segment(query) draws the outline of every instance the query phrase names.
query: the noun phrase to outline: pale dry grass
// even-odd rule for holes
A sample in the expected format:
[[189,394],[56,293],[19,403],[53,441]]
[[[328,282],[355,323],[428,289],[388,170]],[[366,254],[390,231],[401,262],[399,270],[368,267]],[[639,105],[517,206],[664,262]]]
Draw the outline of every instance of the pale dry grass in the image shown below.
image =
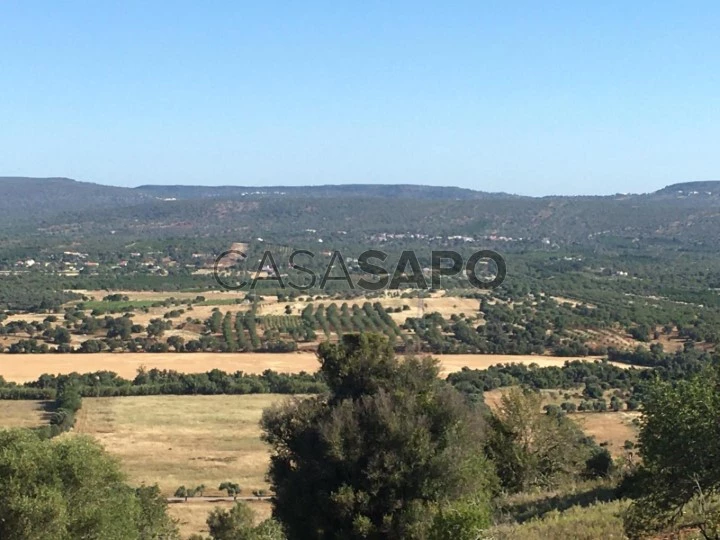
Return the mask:
[[302,371],[315,372],[319,366],[315,352],[283,353],[262,354],[256,353],[106,353],[92,354],[75,353],[63,354],[42,354],[0,355],[0,373],[6,380],[20,383],[37,379],[42,373],[63,374],[74,372],[84,373],[102,370],[114,371],[124,378],[133,379],[139,367],[165,369],[188,373],[205,372],[215,368],[230,372],[240,371],[258,374],[269,368],[279,372],[296,373]]
[[46,424],[45,413],[42,401],[6,400],[0,400],[0,428],[26,428],[39,427]]
[[74,432],[91,435],[101,442],[107,451],[118,458],[133,484],[158,484],[165,496],[172,496],[178,486],[194,487],[203,484],[207,487],[205,496],[219,496],[218,485],[227,480],[239,483],[243,488],[243,495],[250,495],[254,489],[269,489],[265,480],[270,450],[260,439],[259,421],[264,408],[291,398],[287,396],[263,394],[240,396],[153,396],[109,398],[84,398]]
[[[299,351],[291,353],[149,353],[145,352],[133,353],[126,352],[85,354],[81,353],[49,354],[0,355],[0,373],[6,380],[20,383],[35,380],[44,373],[63,374],[74,372],[84,373],[102,370],[112,371],[127,379],[133,379],[140,367],[174,370],[185,373],[206,372],[215,368],[231,373],[237,371],[258,375],[267,369],[285,373],[314,372],[320,367],[315,351]],[[473,369],[485,369],[493,365],[511,363],[536,364],[541,367],[550,366],[561,366],[572,358],[546,356],[524,355],[500,355],[461,354],[457,355],[434,355],[442,364],[442,377],[466,367]],[[587,357],[583,359],[591,361],[599,357]],[[615,364],[626,369],[626,364]]]
[[625,441],[629,440],[636,443],[639,429],[631,422],[640,416],[639,412],[619,411],[621,412],[589,413],[575,413],[570,416],[581,428],[588,435],[593,436],[598,443],[607,443],[607,448],[613,456],[620,456],[625,454],[624,445]]
[[197,292],[190,292],[170,291],[166,292],[148,291],[136,291],[114,290],[109,292],[105,290],[74,290],[74,292],[90,297],[95,300],[99,300],[111,294],[119,294],[127,296],[130,301],[137,300],[141,300],[164,301],[170,298],[183,299],[193,299],[198,296],[202,296],[209,300],[242,298],[245,295],[236,291],[213,290]]

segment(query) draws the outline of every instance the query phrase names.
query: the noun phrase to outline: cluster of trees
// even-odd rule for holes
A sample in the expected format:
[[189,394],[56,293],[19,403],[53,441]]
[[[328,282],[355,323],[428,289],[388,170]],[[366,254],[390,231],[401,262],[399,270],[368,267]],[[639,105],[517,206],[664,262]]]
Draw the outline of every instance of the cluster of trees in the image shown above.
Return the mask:
[[[396,360],[388,340],[376,335],[348,335],[338,344],[322,344],[318,353],[330,393],[321,398],[302,400],[265,411],[262,422],[265,440],[273,447],[269,477],[274,490],[273,517],[282,525],[286,538],[404,538],[429,540],[479,538],[491,522],[492,502],[500,492],[515,493],[536,489],[552,489],[584,479],[622,478],[616,497],[629,497],[633,501],[624,517],[626,535],[634,540],[662,531],[691,506],[703,538],[720,539],[720,476],[716,467],[720,454],[720,367],[707,367],[687,380],[668,381],[652,375],[645,381],[640,439],[641,462],[615,463],[610,453],[585,435],[558,407],[541,408],[541,396],[532,390],[514,389],[504,395],[498,409],[491,411],[463,398],[452,386],[437,380],[437,367],[430,361]],[[562,369],[531,368],[516,375],[545,384],[571,385],[584,380],[586,398],[597,396],[604,380],[615,386],[635,384],[621,370],[607,363],[568,362]],[[454,386],[461,389],[462,376]]]
[[0,378],[0,399],[56,399],[65,391],[71,390],[83,397],[114,396],[158,395],[166,394],[187,395],[243,394],[266,393],[295,394],[316,394],[325,391],[326,387],[320,374],[281,374],[268,369],[259,375],[249,374],[241,372],[229,373],[216,369],[204,373],[188,374],[171,370],[145,369],[141,367],[133,380],[124,379],[113,372],[105,371],[81,374],[76,373],[57,375],[43,374],[36,380],[20,384],[7,382]]
[[[177,488],[174,493],[174,496],[178,498],[182,498],[187,502],[188,498],[196,497],[197,496],[202,497],[207,488],[203,483],[193,488],[188,488],[183,485]],[[226,481],[221,483],[218,487],[219,490],[227,493],[228,497],[232,497],[236,501],[238,497],[242,492],[242,488],[238,483],[230,481]]]
[[548,320],[538,315],[534,307],[525,309],[521,306],[511,309],[501,304],[490,304],[485,300],[481,300],[481,316],[473,315],[453,314],[448,321],[437,312],[428,314],[421,318],[409,318],[403,326],[419,337],[426,352],[442,354],[467,353],[494,354],[541,354],[548,352],[560,356],[585,356],[589,354],[604,354],[605,350],[590,347],[585,343],[586,338],[570,332],[556,319],[554,328]]
[[[720,455],[720,365],[693,351],[667,359],[667,364],[652,370],[623,370],[606,362],[569,362],[558,368],[511,365],[482,370],[465,370],[441,381],[437,363],[430,359],[398,359],[388,338],[378,333],[344,335],[339,343],[323,343],[319,348],[320,374],[293,377],[267,372],[253,380],[274,392],[302,393],[293,384],[314,382],[322,395],[283,403],[265,411],[262,418],[263,439],[272,447],[269,477],[273,490],[273,519],[254,526],[250,510],[241,503],[229,510],[215,509],[206,521],[213,540],[274,540],[400,538],[415,540],[475,540],[491,525],[498,494],[555,488],[584,479],[623,477],[617,495],[633,500],[623,517],[627,536],[634,540],[662,531],[691,506],[704,538],[720,539],[720,477],[717,466]],[[0,432],[0,538],[177,538],[156,487],[133,489],[125,485],[116,465],[94,444],[80,437],[45,440],[28,431]],[[572,388],[582,384],[586,402],[598,401],[606,388],[643,389],[639,452],[642,460],[620,470],[608,452],[585,435],[556,405],[543,408],[538,388]],[[110,389],[183,387],[183,393],[225,390],[252,380],[240,373],[230,375],[217,371],[191,376],[158,370],[140,371],[134,381],[126,381],[109,372],[44,377],[17,388],[53,393],[57,411],[77,411],[81,395],[104,395]],[[482,390],[508,384],[530,387],[508,391],[495,410],[482,405]],[[234,498],[242,491],[239,485],[229,480],[218,487]],[[203,486],[177,489],[177,497],[190,497],[203,492]],[[702,365],[696,371],[683,371],[695,361]],[[0,389],[12,387],[0,379]]]
[[[676,381],[690,377],[700,372],[707,366],[720,361],[718,354],[689,349],[671,354],[662,353],[653,358],[653,370],[620,367],[605,360],[591,362],[579,360],[567,361],[563,367],[553,366],[541,367],[535,364],[501,364],[480,370],[466,369],[447,375],[450,383],[474,401],[482,401],[483,392],[503,387],[522,386],[537,390],[544,389],[573,389],[581,387],[584,400],[577,410],[600,411],[623,408],[630,410],[637,409],[646,387],[655,380]],[[605,391],[611,389],[622,391],[623,403],[617,403],[621,396],[612,396],[609,405],[602,400]],[[568,405],[565,410],[571,412]]]
[[716,540],[720,538],[720,472],[718,465],[720,456],[720,367],[705,367],[702,372],[688,379],[674,382],[656,381],[648,389],[643,400],[643,412],[639,441],[640,465],[621,485],[622,494],[635,500],[624,517],[626,533],[633,540],[648,537],[676,523],[688,509],[696,517],[692,527],[699,529],[703,538]]
[[327,306],[320,304],[315,308],[312,304],[308,304],[302,312],[301,317],[304,324],[313,328],[319,328],[328,338],[334,333],[339,336],[349,332],[372,332],[384,334],[394,343],[395,339],[401,336],[401,330],[383,306],[378,302],[372,303],[364,302],[362,306],[355,304],[349,306],[347,302],[343,302],[339,309],[336,303],[332,303]]
[[[582,433],[581,429],[564,415],[548,410],[546,414],[537,414],[541,409],[542,397],[536,393],[513,389],[502,397],[498,411],[489,416],[491,427],[486,448],[495,465],[497,474],[503,488],[512,493],[539,488],[550,489],[582,477],[607,477],[611,472],[612,460],[608,452]],[[604,459],[599,459],[598,455],[603,455]]]

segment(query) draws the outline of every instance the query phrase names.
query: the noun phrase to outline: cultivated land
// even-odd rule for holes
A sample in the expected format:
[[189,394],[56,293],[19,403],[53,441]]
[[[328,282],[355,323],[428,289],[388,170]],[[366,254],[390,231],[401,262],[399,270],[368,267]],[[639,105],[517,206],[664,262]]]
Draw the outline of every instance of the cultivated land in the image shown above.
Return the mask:
[[[165,496],[172,496],[179,485],[193,487],[204,484],[206,497],[227,496],[217,489],[220,483],[229,480],[242,485],[242,497],[252,496],[253,490],[270,488],[265,480],[269,457],[268,447],[261,441],[259,423],[263,409],[294,398],[286,395],[263,394],[242,396],[147,396],[127,398],[85,398],[73,432],[94,436],[112,455],[118,458],[131,484],[158,484]],[[177,519],[183,537],[207,533],[205,521],[209,512],[217,506],[229,509],[233,504],[227,501],[191,500],[186,503],[170,503],[170,515]],[[249,501],[258,522],[270,516],[270,504],[265,501]]]
[[[268,369],[284,373],[315,372],[319,367],[316,353],[303,351],[290,353],[133,353],[126,352],[86,354],[82,353],[46,354],[0,355],[0,374],[5,380],[20,383],[35,380],[42,374],[66,374],[74,372],[83,373],[105,370],[114,372],[127,379],[134,379],[139,367],[173,370],[185,373],[205,372],[215,368],[228,372],[242,371],[251,374],[259,374]],[[505,355],[460,354],[456,355],[431,355],[441,361],[443,375],[460,370],[465,367],[473,369],[484,369],[496,364],[511,363],[536,364],[541,367],[560,366],[574,358],[533,355]],[[600,357],[584,357],[581,359],[591,361]],[[621,367],[629,367],[625,364],[615,364]]]

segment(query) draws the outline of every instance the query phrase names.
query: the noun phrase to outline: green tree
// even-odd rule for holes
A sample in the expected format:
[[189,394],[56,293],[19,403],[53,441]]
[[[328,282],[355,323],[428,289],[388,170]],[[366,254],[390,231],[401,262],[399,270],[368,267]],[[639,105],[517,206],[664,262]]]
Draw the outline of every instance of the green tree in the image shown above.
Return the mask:
[[174,335],[167,338],[167,344],[175,349],[176,352],[182,352],[184,349],[185,340],[182,336]]
[[230,509],[215,508],[209,515],[206,521],[212,540],[286,540],[281,527],[272,520],[267,520],[254,527],[253,511],[245,504],[240,502]]
[[253,537],[253,512],[245,503],[238,503],[227,511],[221,508],[216,508],[210,513],[206,521],[212,540],[251,540]]
[[180,498],[184,498],[184,499],[186,503],[189,497],[193,497],[195,493],[192,489],[187,488],[184,486],[179,486],[174,493],[174,497]]
[[[633,503],[625,518],[626,532],[630,538],[641,538],[672,523],[692,499],[702,499],[720,494],[720,430],[720,375],[716,369],[709,369],[689,380],[682,380],[674,383],[655,381],[644,394],[639,444],[642,467],[637,474],[639,498]],[[710,512],[697,524],[706,538],[720,538],[720,524],[717,513]]]
[[564,415],[551,415],[542,413],[542,395],[533,392],[513,389],[502,396],[498,411],[491,418],[491,435],[488,442],[488,452],[495,462],[500,480],[505,488],[513,492],[522,491],[535,486],[550,487],[557,485],[562,479],[573,476],[581,472],[589,455],[590,447],[584,444],[583,433]]
[[227,493],[229,497],[233,497],[235,501],[242,491],[242,489],[240,485],[236,483],[225,481],[219,485],[218,489]]
[[0,431],[0,537],[4,540],[72,540],[77,538],[130,540],[160,538],[178,538],[174,525],[165,512],[166,504],[156,488],[133,489],[125,484],[117,462],[108,456],[98,444],[88,438],[78,437],[43,440],[28,430]]
[[66,327],[59,326],[54,329],[52,333],[52,337],[53,341],[57,344],[66,344],[70,343],[71,339],[70,333]]
[[265,439],[273,448],[269,475],[274,489],[273,514],[284,526],[289,539],[427,538],[436,515],[458,501],[473,497],[481,512],[486,512],[494,473],[482,450],[484,426],[480,415],[473,411],[458,392],[438,377],[438,364],[430,359],[398,361],[387,338],[378,334],[345,335],[339,344],[323,343],[319,349],[321,371],[330,388],[328,398],[305,399],[265,411],[262,421]]

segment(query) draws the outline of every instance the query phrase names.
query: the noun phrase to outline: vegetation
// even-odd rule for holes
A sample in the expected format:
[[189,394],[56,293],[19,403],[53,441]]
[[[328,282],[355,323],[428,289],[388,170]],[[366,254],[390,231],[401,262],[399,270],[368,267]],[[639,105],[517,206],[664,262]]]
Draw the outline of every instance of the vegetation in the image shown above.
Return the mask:
[[717,465],[720,454],[720,427],[717,420],[720,416],[720,372],[714,367],[689,380],[673,383],[657,381],[648,390],[644,399],[640,439],[641,466],[625,484],[630,494],[637,496],[626,517],[626,531],[631,538],[639,538],[677,523],[688,507],[695,506],[697,517],[696,525],[706,539],[720,539],[720,476]]
[[289,538],[423,538],[432,529],[445,530],[450,527],[456,530],[476,530],[478,522],[487,525],[490,516],[489,499],[495,477],[491,464],[473,448],[484,436],[484,428],[479,418],[452,388],[438,380],[436,364],[428,360],[398,362],[386,338],[363,334],[346,336],[340,344],[320,346],[321,370],[331,391],[327,399],[308,399],[268,411],[263,416],[264,439],[273,447],[269,476],[274,490],[273,514],[283,525]]
[[135,489],[125,484],[117,463],[106,455],[99,445],[88,439],[80,437],[64,438],[51,441],[42,440],[27,430],[0,431],[0,468],[2,472],[3,488],[0,492],[0,537],[9,539],[68,540],[79,538],[147,539],[156,538],[177,538],[175,528],[165,512],[167,504],[161,497],[156,487],[142,487]]

